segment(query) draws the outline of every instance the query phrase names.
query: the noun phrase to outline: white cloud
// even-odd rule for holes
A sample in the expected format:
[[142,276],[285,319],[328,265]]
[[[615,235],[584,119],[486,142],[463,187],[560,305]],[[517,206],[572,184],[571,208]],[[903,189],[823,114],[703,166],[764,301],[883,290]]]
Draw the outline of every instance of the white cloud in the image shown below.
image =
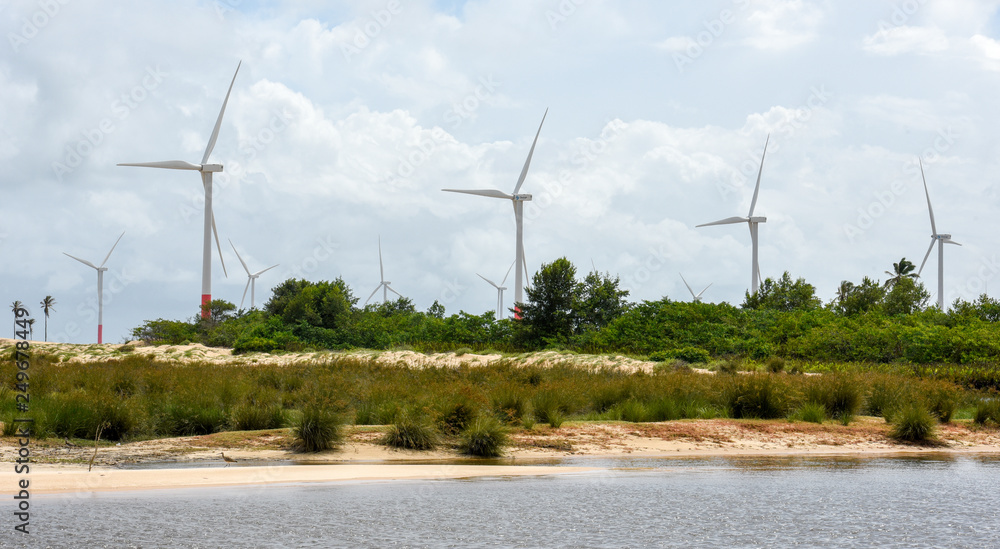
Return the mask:
[[870,53],[886,56],[892,56],[910,53],[928,54],[945,51],[949,48],[949,40],[941,29],[934,27],[914,27],[913,26],[888,27],[880,30],[863,40],[863,49]]
[[745,41],[756,49],[779,51],[788,50],[814,41],[825,18],[824,10],[814,3],[803,0],[763,0],[752,4],[753,10],[746,18],[752,32]]

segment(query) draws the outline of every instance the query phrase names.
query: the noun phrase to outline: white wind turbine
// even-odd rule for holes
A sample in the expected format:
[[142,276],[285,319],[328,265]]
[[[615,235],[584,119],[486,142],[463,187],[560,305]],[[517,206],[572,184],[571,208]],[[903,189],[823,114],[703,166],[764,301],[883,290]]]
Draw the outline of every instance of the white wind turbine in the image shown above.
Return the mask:
[[754,217],[754,212],[758,196],[764,159],[769,139],[768,135],[763,152],[758,175],[751,204],[747,217],[732,217],[705,224],[698,225],[695,227],[702,227],[716,225],[744,223],[748,224],[751,236],[752,246],[752,280],[751,293],[756,294],[759,288],[758,240],[758,224],[766,222],[766,217]]
[[698,303],[701,301],[701,297],[704,293],[712,284],[711,283],[707,286],[699,293],[695,294],[689,284],[687,283],[682,274],[679,273],[685,285],[691,294],[693,299],[692,302],[694,303]]
[[[214,232],[217,247],[225,276],[227,276],[216,227],[212,205],[212,191],[213,173],[223,171],[223,166],[219,164],[211,164],[207,163],[216,143],[224,114],[236,76],[241,65],[240,61],[232,80],[200,164],[195,164],[181,160],[138,163],[119,163],[118,166],[146,167],[197,171],[201,173],[205,196],[202,285],[201,305],[208,303],[211,299],[211,239]],[[210,312],[202,308],[202,317],[207,318]]]
[[379,251],[380,273],[380,283],[365,301],[365,305],[367,305],[371,298],[376,294],[379,289],[383,289],[383,303],[386,303],[388,299],[388,291],[391,291],[402,298],[403,296],[390,287],[390,282],[385,280],[380,241],[380,236],[379,238]]
[[499,286],[497,284],[478,273],[477,275],[498,290],[498,296],[496,314],[496,320],[500,320],[504,318],[503,299],[503,293],[507,288],[503,286],[511,270],[516,262],[515,261],[508,270]]
[[104,266],[108,259],[120,240],[125,235],[124,230],[99,266],[88,261],[76,257],[64,252],[63,253],[69,257],[78,261],[96,270],[97,274],[98,310],[98,322],[97,343],[101,345],[103,334],[103,273],[109,269]]
[[951,234],[938,234],[936,227],[935,220],[927,186],[922,166],[922,160],[918,158],[926,197],[932,230],[931,240],[930,245],[918,272],[918,278],[935,244],[938,243],[938,295],[937,304],[940,310],[944,311],[944,283],[943,279],[944,269],[944,258],[943,254],[944,244],[953,244],[961,246],[961,244],[951,239]]
[[280,265],[276,264],[254,273],[251,273],[247,265],[238,252],[230,238],[229,240],[232,247],[248,276],[248,281],[241,299],[240,308],[241,310],[242,308],[248,288],[251,294],[251,309],[254,309],[255,281],[260,275],[269,270]]
[[524,280],[521,275],[527,271],[524,259],[523,238],[523,208],[524,202],[532,200],[532,194],[518,194],[525,179],[540,132],[548,110],[546,109],[519,177],[512,194],[508,194],[494,189],[469,190],[449,189],[442,189],[444,191],[470,194],[495,198],[511,200],[513,205],[516,225],[515,282],[514,294],[515,310],[518,303],[523,302],[523,292]]

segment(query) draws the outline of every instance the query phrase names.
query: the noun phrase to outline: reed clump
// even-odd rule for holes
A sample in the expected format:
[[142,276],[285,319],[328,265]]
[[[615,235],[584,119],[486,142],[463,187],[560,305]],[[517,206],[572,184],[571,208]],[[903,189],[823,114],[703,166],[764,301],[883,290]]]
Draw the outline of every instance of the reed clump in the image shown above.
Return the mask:
[[509,439],[506,428],[494,418],[486,416],[477,419],[462,433],[458,447],[461,452],[468,455],[479,457],[500,457],[509,443]]

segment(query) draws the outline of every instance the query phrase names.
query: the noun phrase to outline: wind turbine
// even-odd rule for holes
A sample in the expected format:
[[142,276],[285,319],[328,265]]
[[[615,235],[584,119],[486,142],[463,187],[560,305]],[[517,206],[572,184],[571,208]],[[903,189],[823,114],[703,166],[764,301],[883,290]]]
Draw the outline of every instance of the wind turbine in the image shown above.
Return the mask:
[[477,275],[498,290],[498,297],[496,313],[496,320],[500,320],[503,319],[503,293],[507,288],[503,286],[511,270],[516,262],[516,260],[508,270],[499,286],[477,272]]
[[266,271],[278,266],[280,264],[276,264],[252,274],[247,265],[238,252],[230,238],[229,240],[232,247],[248,276],[248,281],[241,299],[240,308],[241,310],[246,294],[248,288],[251,294],[251,310],[254,306],[255,282],[258,277]]
[[951,234],[938,234],[936,227],[935,220],[924,173],[922,166],[922,160],[918,158],[926,197],[932,230],[931,242],[920,268],[918,271],[918,278],[935,244],[938,243],[938,297],[937,304],[940,310],[944,311],[944,283],[943,279],[944,267],[944,258],[943,254],[944,244],[953,244],[961,246],[961,244],[951,239]]
[[97,274],[98,308],[98,322],[97,343],[102,344],[103,328],[103,273],[109,269],[104,266],[113,251],[124,234],[124,230],[99,266],[83,259],[78,258],[67,253],[63,252],[67,256],[80,262],[96,270]]
[[682,274],[679,273],[685,285],[691,294],[693,299],[692,303],[698,303],[701,301],[701,297],[708,288],[712,285],[711,283],[707,286],[700,292],[697,294],[695,294],[689,284],[687,283]]
[[387,302],[388,291],[391,291],[402,298],[403,296],[390,287],[390,282],[385,280],[382,258],[380,240],[379,236],[379,251],[380,273],[380,283],[365,301],[365,306],[380,288],[383,290],[383,303]]
[[749,212],[746,217],[732,217],[705,224],[698,225],[695,227],[702,227],[716,225],[744,223],[748,224],[750,232],[752,244],[752,281],[751,292],[755,294],[759,288],[758,240],[758,224],[766,222],[766,217],[753,216],[758,196],[763,165],[770,134],[768,134],[761,160],[759,171]]
[[[519,177],[512,194],[508,194],[494,189],[467,190],[451,189],[441,189],[444,191],[470,194],[494,198],[512,200],[516,225],[515,283],[514,292],[515,310],[517,310],[517,303],[523,302],[523,291],[524,281],[522,273],[526,276],[527,269],[524,260],[523,237],[523,208],[524,202],[532,200],[532,194],[518,194],[525,179],[540,132],[548,110],[546,109]],[[518,313],[514,316],[519,318]]]
[[[223,165],[207,163],[216,143],[224,114],[236,76],[241,65],[241,61],[235,72],[205,151],[200,164],[195,164],[181,160],[138,163],[119,163],[118,166],[146,167],[197,171],[201,173],[205,196],[202,285],[201,306],[211,301],[211,238],[214,233],[218,251],[224,274],[227,276],[216,227],[212,205],[212,189],[213,173],[223,171]],[[202,306],[202,318],[208,318],[210,312]]]

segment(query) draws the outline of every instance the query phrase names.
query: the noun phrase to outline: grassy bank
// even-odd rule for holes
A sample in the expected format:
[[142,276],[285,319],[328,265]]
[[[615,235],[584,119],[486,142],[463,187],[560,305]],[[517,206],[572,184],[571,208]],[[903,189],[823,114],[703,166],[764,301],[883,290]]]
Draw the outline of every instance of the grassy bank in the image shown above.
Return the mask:
[[[962,417],[992,428],[1000,421],[995,395],[903,369],[845,364],[816,365],[824,375],[798,375],[802,364],[786,369],[767,364],[715,365],[718,375],[698,373],[678,362],[665,362],[650,372],[624,370],[616,367],[580,366],[571,354],[540,367],[515,357],[497,359],[484,366],[410,367],[403,364],[381,364],[369,356],[329,355],[322,363],[264,364],[223,364],[204,362],[170,362],[133,354],[86,363],[60,362],[54,355],[34,354],[30,371],[31,415],[36,421],[36,436],[93,439],[100,428],[103,440],[118,441],[291,427],[309,435],[302,447],[311,450],[337,444],[336,424],[390,425],[404,446],[419,438],[496,452],[483,432],[502,442],[504,433],[495,425],[529,427],[542,423],[556,428],[564,421],[582,420],[645,423],[682,419],[748,418],[851,422],[858,414],[894,420],[900,411],[923,410],[939,423]],[[8,360],[0,368],[0,417],[8,427],[15,414],[14,390],[16,367]],[[754,368],[754,373],[724,373]]]

